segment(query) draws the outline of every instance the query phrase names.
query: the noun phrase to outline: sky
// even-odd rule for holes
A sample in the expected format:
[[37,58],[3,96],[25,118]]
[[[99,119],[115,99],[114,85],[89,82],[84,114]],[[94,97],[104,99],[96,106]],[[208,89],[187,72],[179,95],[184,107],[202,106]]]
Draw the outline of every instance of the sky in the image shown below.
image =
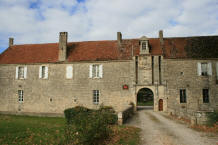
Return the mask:
[[14,37],[14,44],[52,43],[58,42],[59,32],[68,32],[68,42],[81,41],[104,40],[116,40],[116,32],[122,32],[123,38],[139,38],[144,35],[148,37],[158,37],[159,30],[164,30],[164,37],[198,36],[201,35],[218,35],[218,0],[0,0],[0,54],[8,47],[8,41],[9,37]]

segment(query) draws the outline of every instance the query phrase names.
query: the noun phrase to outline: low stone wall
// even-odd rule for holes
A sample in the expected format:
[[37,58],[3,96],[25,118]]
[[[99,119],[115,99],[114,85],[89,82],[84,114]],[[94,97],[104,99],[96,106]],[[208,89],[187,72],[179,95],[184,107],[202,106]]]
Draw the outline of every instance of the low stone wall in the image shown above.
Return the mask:
[[130,117],[134,114],[134,106],[133,105],[129,105],[127,106],[122,110],[119,112],[118,113],[118,124],[121,125]]
[[196,111],[193,117],[192,118],[192,124],[202,125],[206,125],[208,120],[207,113],[209,113],[209,111]]

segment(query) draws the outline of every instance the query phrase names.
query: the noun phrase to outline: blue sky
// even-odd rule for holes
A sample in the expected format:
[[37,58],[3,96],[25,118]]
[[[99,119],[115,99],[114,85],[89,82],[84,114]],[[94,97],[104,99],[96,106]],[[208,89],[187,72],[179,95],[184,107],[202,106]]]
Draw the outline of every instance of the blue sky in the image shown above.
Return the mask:
[[165,37],[187,36],[208,35],[218,35],[218,0],[136,0],[58,0],[0,0],[0,53],[4,51],[8,46],[8,38],[13,36],[15,45],[16,44],[47,43],[58,42],[58,36],[60,31],[67,31],[69,36],[68,41],[106,40],[112,40],[116,39],[116,32],[121,31],[123,35],[123,38],[138,38],[144,35],[148,37],[158,37],[158,31],[163,28]]

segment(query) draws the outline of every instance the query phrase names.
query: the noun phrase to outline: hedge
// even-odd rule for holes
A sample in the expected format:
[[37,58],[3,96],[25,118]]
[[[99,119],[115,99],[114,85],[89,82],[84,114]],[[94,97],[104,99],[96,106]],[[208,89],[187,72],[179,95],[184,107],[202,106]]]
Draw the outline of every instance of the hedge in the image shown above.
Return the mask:
[[108,136],[111,130],[110,131],[109,125],[114,124],[117,122],[117,116],[114,111],[113,108],[109,107],[102,107],[98,110],[94,110],[79,106],[76,106],[78,107],[66,109],[64,112],[66,120],[65,136],[67,145],[68,144],[75,144],[92,145],[96,145],[98,144]]

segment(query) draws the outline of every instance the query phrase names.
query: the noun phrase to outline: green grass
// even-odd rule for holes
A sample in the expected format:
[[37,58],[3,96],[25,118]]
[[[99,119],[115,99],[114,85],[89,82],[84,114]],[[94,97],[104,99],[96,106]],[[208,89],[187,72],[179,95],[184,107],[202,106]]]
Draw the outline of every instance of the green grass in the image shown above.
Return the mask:
[[60,118],[52,117],[53,118],[47,117],[38,117],[20,116],[4,115],[0,115],[0,144],[58,144],[64,141],[64,134],[65,120],[64,118]]
[[137,102],[137,106],[153,106],[153,101],[148,101],[146,102]]
[[[37,144],[51,144],[55,145],[58,144],[64,144],[64,140],[65,118],[51,117],[34,117],[26,116],[4,115],[0,115],[0,145],[14,145]],[[139,144],[139,135],[140,129],[138,128],[127,126],[119,126],[115,125],[113,126],[112,127],[112,131],[113,130],[109,137],[109,139],[104,142],[108,145],[135,145]]]

